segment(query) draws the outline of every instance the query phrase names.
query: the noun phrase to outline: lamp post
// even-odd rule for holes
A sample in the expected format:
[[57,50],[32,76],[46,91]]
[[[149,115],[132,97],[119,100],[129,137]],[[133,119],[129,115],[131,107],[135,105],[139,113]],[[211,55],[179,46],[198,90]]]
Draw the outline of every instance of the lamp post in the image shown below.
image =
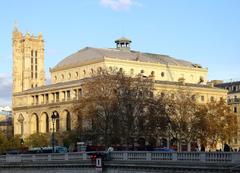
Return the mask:
[[53,128],[52,129],[52,150],[53,154],[55,151],[54,146],[55,148],[55,128],[54,127],[56,119],[60,118],[59,117],[59,115],[57,111],[53,111],[52,115],[51,116]]

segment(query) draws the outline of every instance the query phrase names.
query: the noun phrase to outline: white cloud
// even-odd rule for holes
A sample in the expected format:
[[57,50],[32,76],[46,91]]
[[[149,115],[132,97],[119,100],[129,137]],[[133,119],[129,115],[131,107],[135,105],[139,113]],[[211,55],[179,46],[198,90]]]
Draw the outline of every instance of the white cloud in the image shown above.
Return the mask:
[[11,106],[11,102],[12,88],[12,81],[10,75],[4,73],[0,73],[0,82],[1,80],[0,87],[0,106],[4,106],[8,105]]
[[141,6],[141,4],[135,0],[100,0],[100,4],[106,7],[108,7],[115,11],[127,10],[128,9],[132,6],[135,5]]

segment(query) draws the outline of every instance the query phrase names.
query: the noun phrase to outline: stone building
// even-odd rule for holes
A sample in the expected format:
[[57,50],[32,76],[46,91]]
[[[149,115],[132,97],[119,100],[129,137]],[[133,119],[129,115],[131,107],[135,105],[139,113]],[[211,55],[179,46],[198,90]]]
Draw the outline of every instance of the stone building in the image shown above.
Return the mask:
[[12,112],[10,108],[6,106],[7,107],[0,107],[0,132],[6,135],[7,137],[11,137],[13,135],[13,131],[12,116]]
[[[238,120],[238,124],[240,124],[240,81],[230,82],[224,83],[221,81],[220,81],[216,83],[215,86],[221,88],[228,90],[227,97],[227,102],[231,107],[233,112],[237,114]],[[240,145],[240,127],[238,130],[238,136],[231,141],[231,146],[236,149],[239,149]]]
[[103,68],[109,69],[116,68],[120,70],[124,70],[127,75],[133,76],[141,74],[143,76],[152,76],[155,80],[157,91],[162,92],[177,90],[180,84],[184,87],[192,90],[198,97],[199,102],[204,103],[213,100],[225,99],[227,94],[226,90],[207,85],[207,81],[208,69],[187,61],[175,59],[169,56],[151,53],[145,53],[138,51],[131,50],[131,40],[123,37],[115,41],[117,48],[97,48],[87,47],[80,50],[65,58],[54,67],[50,68],[51,78],[51,85],[45,85],[44,66],[44,48],[43,39],[41,33],[37,37],[31,36],[27,33],[24,37],[16,28],[13,32],[13,98],[14,134],[19,134],[25,137],[31,134],[41,132],[46,133],[52,130],[51,116],[54,110],[58,112],[59,118],[56,122],[56,131],[67,131],[73,129],[76,121],[76,117],[71,110],[72,105],[83,93],[81,86],[84,78],[89,77],[97,70]]

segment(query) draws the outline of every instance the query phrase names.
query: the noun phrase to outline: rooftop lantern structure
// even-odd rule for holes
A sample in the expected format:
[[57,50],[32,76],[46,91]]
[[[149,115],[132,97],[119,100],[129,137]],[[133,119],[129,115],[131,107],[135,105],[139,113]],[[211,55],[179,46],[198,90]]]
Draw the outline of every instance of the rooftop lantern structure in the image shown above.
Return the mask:
[[130,49],[130,45],[132,41],[130,39],[123,37],[120,38],[116,40],[115,39],[116,47],[117,49],[121,50],[125,50],[129,51]]

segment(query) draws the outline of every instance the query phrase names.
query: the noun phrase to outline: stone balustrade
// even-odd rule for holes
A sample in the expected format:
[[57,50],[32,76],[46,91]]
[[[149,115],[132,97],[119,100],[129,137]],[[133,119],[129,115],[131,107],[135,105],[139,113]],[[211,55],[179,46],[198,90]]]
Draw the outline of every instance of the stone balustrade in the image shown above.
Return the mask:
[[[114,151],[110,153],[110,157],[112,161],[144,161],[165,162],[163,161],[172,162],[186,162],[215,163],[240,163],[240,152],[183,152],[160,152],[156,151],[152,152],[144,151]],[[80,153],[77,152],[73,153],[57,153],[35,154],[23,154],[13,155],[15,154],[1,155],[0,158],[0,164],[6,163],[13,162],[40,162],[63,161],[79,161],[90,160],[89,153]]]

